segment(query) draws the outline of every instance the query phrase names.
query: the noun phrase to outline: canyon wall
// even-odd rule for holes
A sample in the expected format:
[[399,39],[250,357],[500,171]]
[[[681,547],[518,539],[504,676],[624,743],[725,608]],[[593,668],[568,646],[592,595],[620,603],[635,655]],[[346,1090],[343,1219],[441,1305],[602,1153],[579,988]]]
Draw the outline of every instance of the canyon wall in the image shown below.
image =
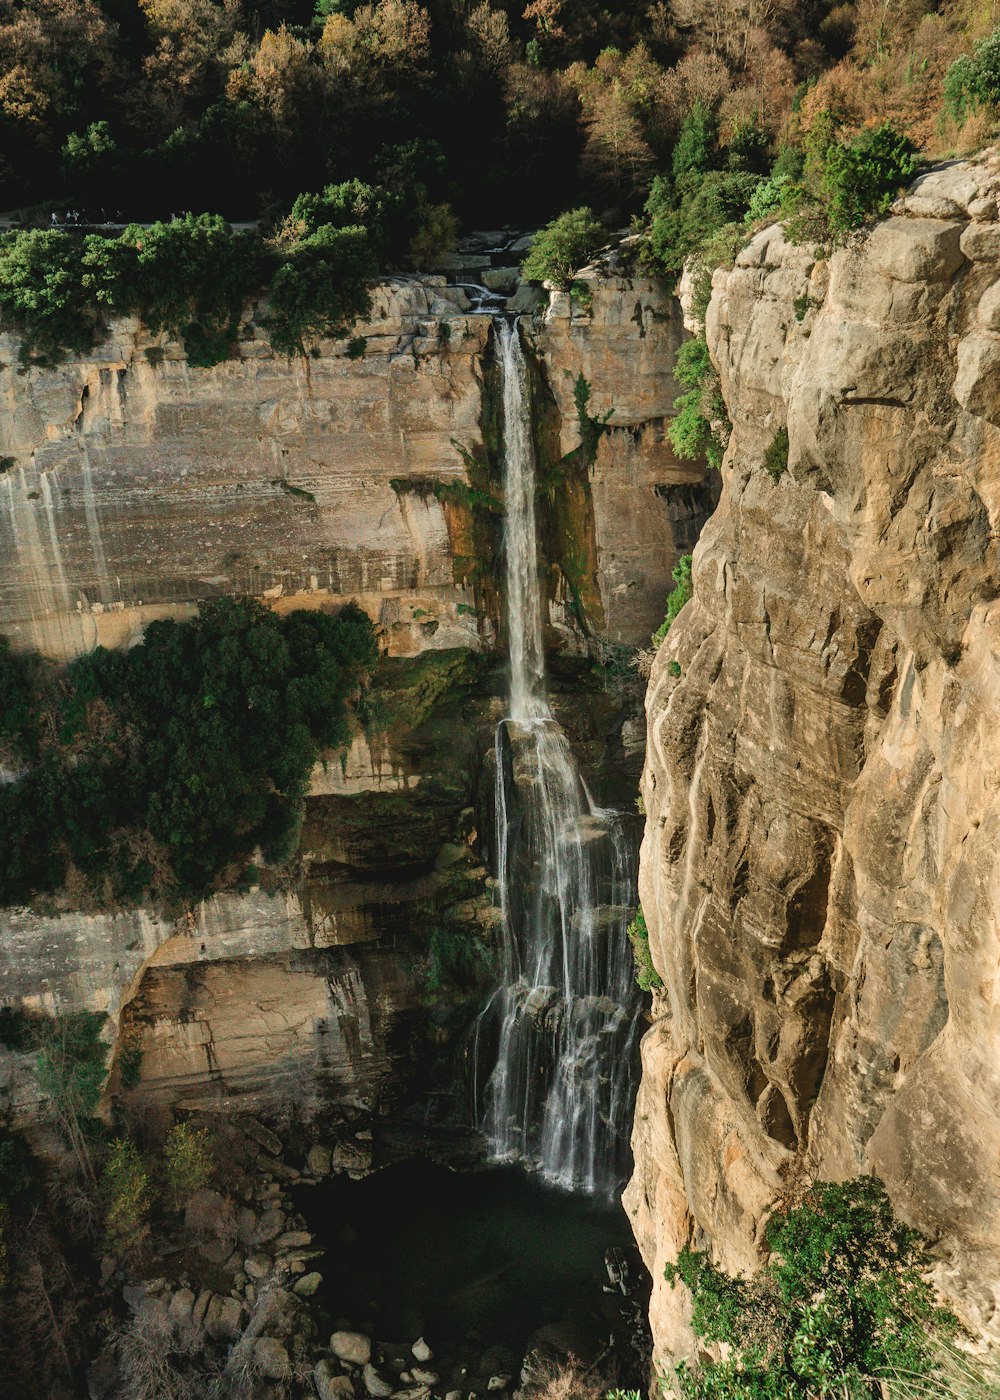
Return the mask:
[[[277,607],[332,606],[353,598],[368,610],[394,655],[431,647],[478,646],[493,625],[476,584],[476,548],[466,496],[469,460],[484,454],[484,382],[491,353],[489,316],[471,314],[466,292],[437,276],[393,279],[375,288],[371,318],[349,341],[324,343],[314,357],[288,360],[270,351],[264,306],[247,312],[235,357],[209,370],[188,365],[181,344],[147,334],[135,319],[119,319],[91,356],[50,367],[19,365],[16,338],[0,334],[0,629],[16,644],[66,659],[97,644],[128,645],[152,617],[189,615],[200,599],[228,593],[265,597]],[[666,591],[675,554],[687,547],[701,472],[679,463],[664,445],[663,424],[677,394],[670,370],[681,331],[676,305],[653,280],[603,274],[597,281],[594,307],[584,315],[559,296],[530,323],[563,416],[557,429],[565,452],[580,442],[571,386],[580,372],[593,382],[595,400],[613,411],[593,486],[596,588],[605,606],[592,625],[615,641],[643,642]]]
[[[152,617],[191,615],[201,598],[247,592],[281,608],[363,605],[376,623],[382,651],[367,731],[359,727],[347,754],[315,769],[298,859],[282,884],[229,892],[183,913],[81,911],[52,902],[0,913],[0,1006],[107,1013],[107,1034],[148,1097],[189,1107],[337,1103],[390,1115],[415,1087],[447,1086],[443,1064],[483,993],[483,980],[448,965],[458,939],[490,952],[494,911],[480,833],[488,829],[483,777],[503,696],[498,520],[479,504],[499,491],[490,317],[472,314],[465,292],[442,277],[398,278],[376,288],[363,346],[328,342],[307,362],[275,358],[266,340],[266,308],[255,309],[242,328],[238,357],[209,370],[188,366],[181,346],[122,319],[88,360],[19,368],[15,341],[0,339],[0,379],[8,411],[0,424],[0,633],[64,659],[96,644],[130,645]],[[535,357],[540,443],[551,471],[547,528],[552,643],[566,652],[566,719],[596,790],[616,799],[633,787],[642,739],[634,715],[572,658],[600,643],[643,644],[662,616],[672,568],[712,508],[702,469],[675,460],[664,431],[677,391],[670,371],[681,332],[679,308],[657,283],[605,265],[592,271],[593,305],[585,312],[557,294],[521,323]],[[612,414],[592,461],[582,461],[574,386],[581,373],[591,385],[592,411]],[[0,1050],[0,1079],[25,1115],[33,1103],[32,1057]],[[571,608],[566,578],[575,580],[582,609]]]
[[[753,1269],[767,1212],[805,1181],[873,1172],[885,1181],[898,1212],[933,1241],[940,1283],[972,1326],[1000,1333],[1000,560],[997,554],[1000,496],[1000,158],[991,154],[923,176],[883,222],[825,258],[788,242],[777,224],[756,234],[729,272],[716,273],[706,332],[734,429],[722,469],[723,496],[694,553],[694,595],[658,653],[649,684],[640,893],[663,989],[655,997],[634,1131],[636,1169],[625,1202],[654,1280],[652,1315],[658,1362],[690,1347],[686,1298],[663,1281],[663,1267],[687,1241],[709,1249],[727,1270]],[[780,429],[788,430],[787,466],[782,470]]]

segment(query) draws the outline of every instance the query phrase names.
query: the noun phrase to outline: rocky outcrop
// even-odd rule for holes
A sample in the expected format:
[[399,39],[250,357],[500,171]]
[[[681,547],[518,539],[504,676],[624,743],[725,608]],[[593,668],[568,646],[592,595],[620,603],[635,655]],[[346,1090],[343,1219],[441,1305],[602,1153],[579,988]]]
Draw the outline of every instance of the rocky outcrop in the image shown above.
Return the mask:
[[590,478],[597,563],[596,573],[602,616],[601,634],[613,642],[644,646],[663,619],[663,601],[672,588],[671,573],[681,555],[690,551],[715,503],[716,485],[701,463],[679,460],[666,433],[679,390],[671,372],[684,331],[677,303],[665,293],[662,282],[622,271],[620,253],[579,274],[578,283],[590,289],[590,302],[575,302],[567,292],[552,293],[536,338],[559,414],[559,449],[566,455],[580,446],[580,424],[574,392],[580,375],[591,392],[586,412],[609,428],[598,440]]
[[[757,233],[729,273],[717,273],[706,328],[733,424],[720,503],[694,554],[694,596],[656,658],[647,699],[649,742],[642,788],[647,818],[639,884],[655,964],[665,981],[646,1040],[634,1142],[637,1167],[625,1200],[654,1280],[652,1317],[659,1359],[688,1342],[684,1298],[663,1281],[663,1266],[687,1240],[710,1248],[727,1269],[753,1268],[767,1211],[802,1180],[873,1172],[884,1179],[898,1212],[934,1240],[941,1284],[974,1326],[1000,1331],[1000,1031],[998,887],[1000,883],[1000,565],[996,544],[1000,513],[1000,325],[995,310],[1000,279],[1000,158],[990,155],[924,176],[881,224],[824,260],[786,241],[778,225]],[[788,429],[787,467],[782,471],[780,429]]]

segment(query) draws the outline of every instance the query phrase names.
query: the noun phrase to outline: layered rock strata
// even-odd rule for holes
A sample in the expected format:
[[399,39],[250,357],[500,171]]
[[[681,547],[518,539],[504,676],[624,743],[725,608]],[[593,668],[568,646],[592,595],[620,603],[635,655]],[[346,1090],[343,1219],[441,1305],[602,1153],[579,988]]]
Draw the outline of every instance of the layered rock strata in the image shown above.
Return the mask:
[[[371,317],[350,340],[325,343],[316,356],[289,361],[273,353],[267,340],[266,306],[251,310],[243,324],[236,357],[208,370],[191,367],[180,345],[121,318],[90,356],[49,367],[19,365],[17,339],[0,335],[0,388],[6,409],[0,427],[0,630],[14,642],[64,659],[96,645],[131,645],[153,617],[190,615],[200,600],[228,592],[267,598],[275,607],[335,606],[352,597],[368,610],[393,655],[491,641],[496,623],[476,586],[477,549],[468,506],[468,462],[484,454],[484,384],[490,353],[490,316],[472,314],[466,293],[440,276],[393,279],[375,288]],[[703,474],[679,465],[664,445],[663,421],[673,406],[672,353],[681,330],[675,302],[650,280],[604,274],[589,314],[579,314],[557,296],[536,330],[564,415],[561,435],[572,448],[577,421],[571,383],[582,370],[621,429],[604,445],[592,495],[599,555],[589,560],[606,607],[590,620],[599,633],[635,645],[654,623],[676,554],[688,547],[692,515],[704,519],[705,503],[691,493]]]
[[[649,742],[642,788],[647,818],[639,881],[654,961],[665,982],[646,1038],[634,1140],[636,1169],[625,1200],[654,1281],[652,1318],[659,1362],[689,1344],[685,1299],[663,1281],[663,1265],[691,1240],[732,1271],[754,1268],[766,1213],[802,1181],[872,1172],[884,1179],[898,1212],[935,1242],[940,1282],[972,1325],[997,1332],[1000,1319],[1000,918],[1000,564],[996,545],[1000,511],[1000,159],[992,155],[926,175],[878,226],[825,259],[766,227],[715,280],[706,331],[733,425],[719,506],[694,553],[694,595],[657,656],[647,696]],[[788,430],[787,466],[782,469],[780,429]]]

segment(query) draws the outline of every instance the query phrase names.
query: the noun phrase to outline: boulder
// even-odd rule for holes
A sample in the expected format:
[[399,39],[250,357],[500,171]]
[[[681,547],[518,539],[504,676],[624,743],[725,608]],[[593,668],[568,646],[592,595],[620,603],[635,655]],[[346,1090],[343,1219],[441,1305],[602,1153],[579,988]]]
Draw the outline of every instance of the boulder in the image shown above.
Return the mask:
[[330,1174],[332,1162],[332,1155],[329,1147],[319,1144],[314,1144],[310,1149],[307,1155],[307,1165],[310,1173],[318,1177],[324,1177]]
[[249,1138],[265,1151],[275,1157],[280,1157],[283,1150],[281,1139],[271,1130],[257,1120],[250,1118],[240,1119],[240,1126]]
[[271,1257],[260,1250],[248,1256],[244,1262],[244,1271],[249,1278],[257,1280],[267,1277],[271,1273],[273,1265]]
[[301,1297],[311,1297],[316,1293],[322,1282],[322,1275],[318,1272],[314,1271],[305,1274],[297,1279],[293,1287],[294,1293]]
[[293,1230],[281,1234],[275,1242],[276,1251],[295,1249],[311,1245],[313,1236],[307,1231],[300,1230]]
[[315,1366],[313,1374],[314,1384],[319,1400],[352,1400],[354,1393],[353,1384],[349,1376],[336,1371],[329,1360],[323,1359]]
[[216,1341],[235,1341],[240,1332],[243,1309],[242,1303],[237,1299],[215,1295],[209,1303],[205,1315],[205,1328],[211,1338]]
[[213,1297],[211,1290],[203,1290],[198,1296],[192,1311],[192,1326],[197,1329],[202,1327],[204,1323],[208,1307]]
[[371,1343],[369,1338],[362,1333],[343,1330],[338,1330],[331,1335],[329,1344],[331,1352],[340,1360],[354,1365],[365,1366],[371,1360]]
[[930,283],[949,280],[964,260],[960,244],[962,229],[961,224],[939,219],[916,219],[893,217],[877,225],[867,239],[866,255],[874,270],[895,281],[918,283]]
[[420,1337],[411,1347],[412,1356],[420,1363],[426,1363],[433,1359],[433,1353],[431,1349],[424,1338]]
[[380,1375],[373,1365],[369,1362],[363,1366],[362,1377],[365,1388],[368,1394],[378,1400],[387,1400],[393,1393],[394,1386]]
[[291,1362],[285,1346],[274,1337],[261,1337],[256,1341],[254,1349],[254,1360],[260,1375],[266,1379],[278,1381],[291,1378]]
[[284,1212],[279,1209],[272,1208],[265,1211],[258,1224],[253,1239],[253,1243],[258,1244],[266,1243],[276,1238],[283,1230],[286,1218]]
[[180,1288],[171,1299],[168,1312],[171,1322],[178,1326],[186,1326],[191,1323],[196,1297],[192,1290],[185,1288]]

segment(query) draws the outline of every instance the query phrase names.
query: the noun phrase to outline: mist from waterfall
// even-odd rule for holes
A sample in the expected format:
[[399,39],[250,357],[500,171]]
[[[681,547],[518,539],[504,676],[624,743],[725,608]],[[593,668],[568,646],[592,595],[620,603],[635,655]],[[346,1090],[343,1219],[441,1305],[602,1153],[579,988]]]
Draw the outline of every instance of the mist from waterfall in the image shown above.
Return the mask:
[[492,1066],[480,1105],[480,1123],[498,1160],[522,1160],[564,1188],[610,1194],[622,1182],[636,1081],[636,1048],[641,1010],[626,929],[634,904],[633,858],[617,814],[595,806],[578,771],[566,736],[552,714],[546,692],[543,641],[543,605],[535,508],[536,482],[528,376],[517,325],[496,321],[496,343],[501,373],[505,516],[505,574],[510,662],[509,714],[496,728],[495,852],[503,926],[502,983],[480,1019],[476,1058]]

